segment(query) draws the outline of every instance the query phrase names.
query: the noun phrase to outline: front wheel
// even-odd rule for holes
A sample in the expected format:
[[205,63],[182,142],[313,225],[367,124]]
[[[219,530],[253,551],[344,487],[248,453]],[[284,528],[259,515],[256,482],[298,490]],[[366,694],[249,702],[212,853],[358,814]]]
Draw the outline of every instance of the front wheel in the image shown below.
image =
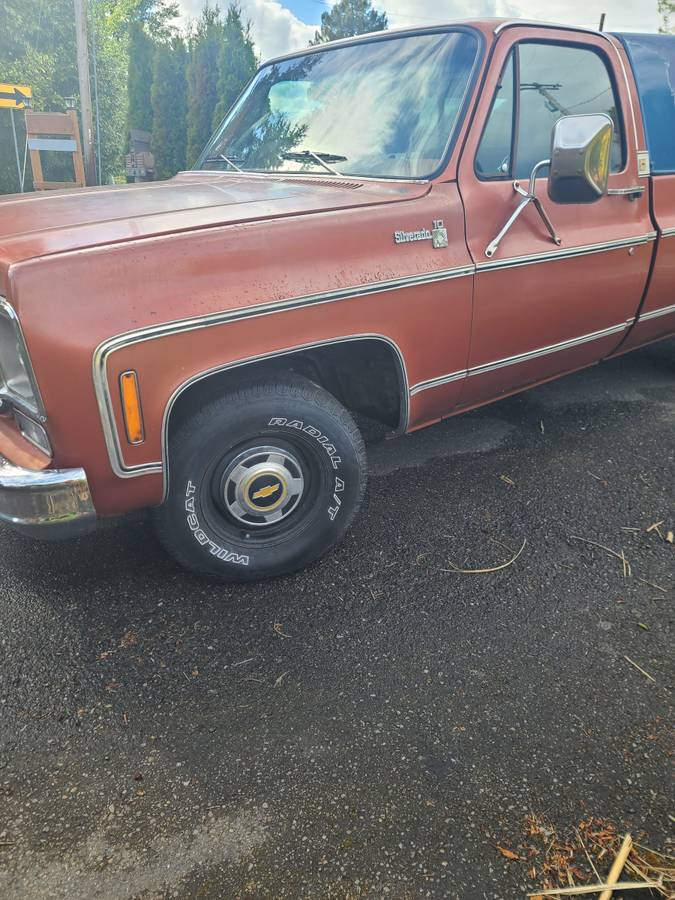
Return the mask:
[[204,406],[180,425],[169,446],[169,493],[164,503],[156,512],[156,526],[160,540],[171,555],[191,570],[230,581],[248,581],[289,573],[316,560],[340,539],[358,510],[366,484],[366,457],[362,438],[350,415],[333,396],[304,378],[289,378],[240,387]]

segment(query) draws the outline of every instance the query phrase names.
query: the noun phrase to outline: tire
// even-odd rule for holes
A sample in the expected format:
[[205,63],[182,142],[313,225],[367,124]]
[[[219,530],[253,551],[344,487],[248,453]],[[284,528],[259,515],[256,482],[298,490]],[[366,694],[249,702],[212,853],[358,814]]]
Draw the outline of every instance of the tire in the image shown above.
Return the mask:
[[156,530],[162,545],[180,564],[196,572],[227,581],[252,581],[289,573],[310,564],[338,542],[354,518],[362,500],[367,476],[366,455],[362,438],[348,411],[329,393],[304,378],[282,378],[239,387],[204,406],[182,423],[169,445],[169,492],[164,504],[155,511]]

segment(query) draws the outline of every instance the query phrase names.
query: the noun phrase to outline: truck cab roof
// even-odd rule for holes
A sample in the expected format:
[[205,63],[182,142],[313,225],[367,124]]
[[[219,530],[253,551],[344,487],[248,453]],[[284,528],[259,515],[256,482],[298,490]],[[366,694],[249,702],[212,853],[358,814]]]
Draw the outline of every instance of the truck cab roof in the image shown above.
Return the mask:
[[322,52],[348,45],[376,40],[385,40],[408,34],[432,33],[455,28],[472,28],[486,35],[495,34],[509,27],[530,26],[568,30],[590,34],[600,33],[595,29],[581,26],[535,20],[509,18],[505,17],[478,17],[474,18],[448,19],[447,21],[426,25],[409,26],[356,35],[304,48],[263,61],[263,65],[274,64],[284,60],[305,56],[310,53]]

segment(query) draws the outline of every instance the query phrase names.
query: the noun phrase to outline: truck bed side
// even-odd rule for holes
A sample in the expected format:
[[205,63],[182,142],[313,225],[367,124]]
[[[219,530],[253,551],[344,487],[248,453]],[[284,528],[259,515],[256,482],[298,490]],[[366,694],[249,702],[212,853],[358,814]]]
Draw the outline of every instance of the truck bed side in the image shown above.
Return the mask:
[[617,34],[620,40],[635,78],[646,137],[650,169],[649,183],[651,212],[658,235],[648,287],[641,304],[635,325],[620,348],[622,352],[651,341],[661,339],[675,332],[675,35]]

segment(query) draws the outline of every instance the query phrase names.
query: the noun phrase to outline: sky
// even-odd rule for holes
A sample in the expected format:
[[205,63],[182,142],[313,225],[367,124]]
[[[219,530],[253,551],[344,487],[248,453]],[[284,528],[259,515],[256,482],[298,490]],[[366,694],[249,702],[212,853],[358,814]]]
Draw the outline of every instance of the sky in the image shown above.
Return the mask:
[[[606,15],[606,30],[625,30],[656,31],[658,27],[657,0],[444,0],[375,0],[374,7],[387,11],[390,27],[409,27],[429,25],[454,19],[481,16],[501,16],[544,20],[597,28],[603,11]],[[330,8],[332,0],[239,0],[244,17],[250,20],[258,53],[264,59],[304,47],[313,37],[322,12]],[[179,0],[183,20],[198,17],[205,0]],[[220,0],[221,9],[227,6],[228,0]]]

